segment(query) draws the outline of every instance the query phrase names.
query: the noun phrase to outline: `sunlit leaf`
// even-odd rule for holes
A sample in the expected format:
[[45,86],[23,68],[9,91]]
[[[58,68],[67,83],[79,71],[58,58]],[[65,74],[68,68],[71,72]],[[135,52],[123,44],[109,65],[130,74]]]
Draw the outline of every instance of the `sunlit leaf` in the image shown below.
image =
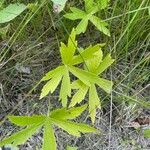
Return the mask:
[[98,4],[99,9],[105,9],[108,5],[110,0],[96,0],[97,6]]
[[[9,137],[0,142],[0,146],[3,146],[7,144],[13,144],[13,146],[17,146],[23,144],[34,134],[41,128],[43,127],[44,129],[44,133],[43,137],[44,141],[42,146],[42,150],[47,150],[51,149],[56,150],[56,141],[53,128],[52,129],[53,125],[56,125],[60,127],[66,131],[70,134],[77,136],[80,136],[80,132],[84,133],[97,132],[98,132],[97,129],[94,128],[82,123],[77,123],[67,120],[69,119],[73,119],[79,116],[87,107],[87,105],[84,105],[79,107],[70,109],[62,108],[57,110],[53,110],[48,116],[40,115],[34,115],[30,117],[28,116],[18,116],[11,116],[10,115],[9,120],[18,125],[23,126],[27,126],[26,128],[13,134]],[[27,124],[26,122],[27,120]]]
[[110,54],[108,54],[103,60],[98,67],[96,71],[97,74],[100,74],[108,68],[115,60],[111,58]]
[[84,0],[85,4],[85,9],[88,13],[91,9],[92,7],[93,9],[94,0]]
[[98,67],[102,61],[103,54],[101,49],[98,50],[98,51],[94,53],[93,58],[89,59],[84,63],[86,64],[85,67],[86,69],[93,73],[96,73],[96,71]]
[[53,93],[55,89],[56,89],[62,78],[62,74],[60,74],[62,73],[58,74],[49,81],[44,85],[41,92],[40,99],[41,99],[46,96],[49,92]]
[[56,137],[55,139],[54,131],[52,127],[51,123],[48,119],[44,126],[44,135],[43,139],[44,139],[42,147],[42,150],[57,150]]
[[50,79],[58,74],[61,74],[59,73],[63,72],[64,68],[64,66],[60,66],[52,70],[47,73],[46,74],[41,80],[42,81],[50,80]]
[[71,94],[71,88],[70,81],[69,72],[67,68],[66,69],[65,67],[63,76],[61,86],[59,97],[59,98],[62,102],[63,107],[66,107],[67,105],[67,97],[69,96],[70,98]]
[[47,116],[42,115],[38,116],[40,115],[34,115],[32,116],[10,116],[8,117],[11,122],[19,126],[27,126],[31,125],[40,124],[40,123],[45,121],[46,117]]
[[101,46],[100,44],[97,44],[93,46],[90,46],[84,50],[81,51],[79,55],[74,56],[73,61],[72,59],[72,64],[75,65],[83,62],[84,60],[84,62],[88,60],[93,58],[95,55],[95,53],[99,51]]
[[51,118],[55,118],[63,120],[69,119],[73,119],[80,115],[87,107],[87,105],[81,105],[83,106],[68,109],[64,108],[58,109],[51,112],[50,115]]
[[94,24],[97,28],[98,30],[107,35],[110,36],[110,33],[108,29],[106,28],[107,24],[107,23],[103,21],[99,18],[94,15],[101,9],[104,9],[106,5],[106,3],[102,6],[101,7],[97,4],[92,1],[94,0],[84,0],[85,2],[85,11],[83,12],[84,11],[77,9],[79,8],[71,8],[72,13],[68,13],[63,16],[71,20],[79,20],[79,19],[81,20],[77,26],[76,28],[76,32],[77,34],[84,33],[85,33],[85,32],[87,28],[88,24],[89,21]]
[[89,90],[89,111],[92,122],[93,124],[95,122],[96,110],[97,108],[101,108],[100,104],[100,100],[97,94],[96,88],[95,85],[91,85],[90,89]]
[[73,96],[71,100],[71,102],[69,106],[70,107],[72,107],[76,105],[76,104],[81,102],[85,97],[88,91],[88,87],[86,86],[84,87],[79,89]]
[[52,120],[53,123],[69,133],[69,134],[80,137],[80,133],[82,132],[83,133],[98,132],[97,131],[96,129],[85,124],[72,122],[68,121],[53,119]]
[[77,34],[84,33],[85,33],[86,30],[88,25],[88,17],[86,16],[83,18],[82,19],[79,23],[76,28],[76,32]]
[[109,25],[107,23],[103,21],[99,18],[95,16],[91,16],[93,17],[90,17],[90,21],[96,26],[98,30],[105,34],[105,35],[110,36],[110,31],[106,28],[108,27],[105,27]]
[[0,141],[0,146],[1,146],[8,144],[12,144],[12,142],[14,146],[15,146],[25,143],[29,137],[30,138],[33,134],[35,134],[40,127],[41,129],[41,125],[33,125],[35,126],[30,126],[16,133],[15,133],[11,136],[5,139],[1,142]]
[[86,16],[86,13],[83,11],[79,9],[74,7],[70,7],[70,10],[74,13],[68,13],[63,16],[67,18],[69,18],[67,19],[74,20],[81,19]]

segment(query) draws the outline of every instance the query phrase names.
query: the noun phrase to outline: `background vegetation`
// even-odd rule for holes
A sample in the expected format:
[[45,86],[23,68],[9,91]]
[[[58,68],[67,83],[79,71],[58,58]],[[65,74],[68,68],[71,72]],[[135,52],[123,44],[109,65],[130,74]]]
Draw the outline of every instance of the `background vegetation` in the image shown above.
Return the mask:
[[[86,47],[91,44],[94,45],[97,43],[107,43],[103,50],[105,56],[109,52],[115,60],[111,68],[104,72],[102,76],[113,81],[114,85],[112,93],[108,95],[102,91],[99,91],[102,103],[103,109],[98,111],[96,116],[95,127],[101,130],[102,134],[91,134],[83,135],[79,138],[72,137],[62,130],[56,127],[56,136],[59,150],[62,150],[66,148],[66,142],[73,146],[77,146],[79,150],[84,149],[90,150],[95,149],[99,150],[104,149],[126,149],[150,149],[150,141],[148,138],[144,138],[143,133],[145,129],[149,128],[148,123],[143,124],[136,120],[142,118],[149,118],[150,114],[149,108],[150,108],[149,102],[150,80],[149,68],[150,66],[150,25],[150,16],[149,12],[150,0],[111,0],[108,8],[96,14],[108,23],[111,35],[110,37],[106,36],[98,31],[92,24],[88,24],[88,29],[85,33],[78,36],[78,42],[81,47]],[[52,95],[47,96],[44,100],[39,100],[41,89],[43,85],[41,85],[36,88],[36,85],[46,72],[54,68],[60,64],[59,47],[60,41],[66,42],[69,34],[74,26],[78,25],[78,21],[71,21],[63,17],[64,14],[69,11],[70,6],[76,6],[79,8],[83,8],[83,1],[79,0],[68,1],[64,10],[60,14],[53,12],[52,3],[50,2],[36,1],[14,0],[12,1],[5,1],[3,7],[5,7],[9,4],[18,2],[26,4],[40,2],[36,5],[30,4],[30,11],[26,10],[19,16],[9,23],[4,24],[0,24],[0,30],[1,35],[0,40],[0,119],[1,117],[0,135],[1,139],[18,130],[19,129],[11,125],[9,121],[7,121],[7,115],[13,114],[16,115],[22,115],[43,114],[47,112],[49,103],[51,103],[51,108],[60,106],[60,103],[57,101],[58,97],[58,90]],[[41,145],[41,133],[40,133],[32,138],[21,147],[21,149],[38,149]],[[76,119],[76,121],[82,121],[89,123],[89,118],[86,117],[86,111],[83,116]],[[6,33],[2,32],[1,29],[6,26],[8,24],[8,29]]]

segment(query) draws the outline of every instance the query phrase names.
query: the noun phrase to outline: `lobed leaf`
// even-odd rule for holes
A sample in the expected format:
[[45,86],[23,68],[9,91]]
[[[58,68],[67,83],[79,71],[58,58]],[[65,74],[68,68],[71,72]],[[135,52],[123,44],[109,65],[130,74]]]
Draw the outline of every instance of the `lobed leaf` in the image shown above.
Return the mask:
[[101,19],[95,16],[91,16],[93,17],[90,17],[90,21],[95,25],[97,29],[103,33],[108,36],[110,36],[110,32],[106,27],[108,24],[105,22],[101,20],[99,20]]
[[60,52],[63,64],[67,65],[70,64],[71,60],[72,61],[75,51],[77,48],[77,41],[75,40],[76,36],[76,33],[74,29],[73,29],[69,37],[68,41],[68,45],[67,46],[63,43],[61,43]]
[[89,86],[91,85],[88,75],[89,72],[86,71],[73,66],[69,66],[69,71],[84,83]]
[[71,86],[70,81],[69,72],[67,67],[65,67],[64,70],[64,72],[62,80],[61,87],[60,91],[59,98],[62,102],[63,107],[66,107],[67,105],[67,97],[69,96],[70,98],[71,94]]
[[82,82],[88,86],[92,85],[90,84],[92,83],[97,84],[99,86],[108,93],[109,93],[111,92],[113,83],[112,82],[102,78],[100,78],[94,74],[85,70],[80,69],[72,66],[69,67],[70,72],[80,79]]
[[[66,55],[71,58],[70,59],[71,61],[73,57],[76,49],[77,49],[77,47],[76,34],[75,29],[73,28],[68,40],[68,47],[69,51]],[[68,55],[68,53],[69,53],[69,54]]]
[[97,74],[99,75],[100,74],[108,68],[115,60],[111,58],[110,54],[108,54],[103,60],[98,67],[96,73]]
[[88,91],[88,87],[86,86],[84,87],[79,89],[73,96],[70,103],[69,107],[73,107],[74,106],[78,103],[80,103],[85,97]]
[[109,93],[112,91],[113,82],[102,78],[98,78],[97,83],[96,81],[94,82],[106,92]]
[[84,61],[86,61],[93,58],[95,54],[95,53],[99,51],[101,46],[100,44],[97,44],[93,46],[90,46],[84,50],[80,52],[80,54],[76,56],[75,55],[72,61],[73,66],[74,65],[82,63]]
[[96,109],[101,107],[100,104],[100,100],[97,94],[97,91],[95,85],[94,84],[90,86],[92,87],[89,88],[89,111],[92,122],[94,125],[96,113]]
[[105,9],[108,5],[110,0],[96,0],[97,6],[98,4],[99,9]]
[[51,122],[48,120],[47,120],[44,126],[44,138],[43,136],[44,141],[42,146],[42,150],[57,150],[56,137],[55,139],[54,131],[52,127]]
[[80,137],[80,132],[84,133],[97,132],[98,132],[97,129],[94,128],[82,123],[76,123],[68,121],[53,119],[52,120],[53,123],[69,133],[69,134]]
[[37,125],[29,126],[28,127],[16,133],[15,133],[9,137],[5,139],[1,142],[0,143],[0,147],[1,147],[7,144],[13,144],[15,146],[22,144],[24,144],[28,139],[29,138],[34,134],[38,131],[37,130],[41,128],[42,126],[42,124]]
[[79,23],[76,28],[76,34],[85,33],[86,30],[88,25],[89,16],[86,16],[83,18],[82,19]]
[[84,0],[85,2],[85,8],[86,12],[91,12],[89,11],[93,8],[94,0]]
[[46,96],[49,92],[53,93],[57,87],[60,82],[62,78],[62,73],[61,72],[55,76],[43,86],[41,93],[40,98],[41,99]]
[[45,121],[46,117],[47,116],[41,115],[35,115],[31,116],[10,116],[8,117],[11,122],[19,126],[23,126],[36,125],[41,123]]
[[87,107],[87,105],[81,105],[83,106],[68,109],[64,108],[58,109],[51,112],[50,115],[51,118],[65,120],[69,119],[73,119],[79,116]]
[[98,67],[102,61],[103,54],[101,49],[98,50],[100,51],[95,52],[92,58],[87,60],[85,63],[86,64],[85,68],[91,72],[95,74],[96,74],[96,71]]
[[52,70],[47,73],[46,74],[41,80],[42,81],[50,80],[52,78],[56,76],[56,75],[61,73],[62,71],[63,73],[64,67],[65,66],[58,66],[58,67]]
[[64,17],[69,19],[72,20],[76,20],[84,18],[87,14],[83,11],[77,8],[73,7],[72,7],[69,9],[73,12],[72,13],[68,13],[64,15]]

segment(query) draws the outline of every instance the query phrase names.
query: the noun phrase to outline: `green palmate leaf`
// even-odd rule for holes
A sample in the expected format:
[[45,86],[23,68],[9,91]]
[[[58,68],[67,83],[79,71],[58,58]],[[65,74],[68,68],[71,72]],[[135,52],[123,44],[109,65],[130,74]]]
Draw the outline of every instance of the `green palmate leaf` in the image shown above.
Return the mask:
[[80,115],[87,107],[87,105],[82,105],[82,106],[74,108],[70,108],[70,109],[63,108],[55,110],[50,113],[50,117],[53,118],[61,119],[62,120],[73,119]]
[[[50,116],[39,115],[35,115],[30,117],[28,116],[21,116],[19,119],[19,116],[10,116],[9,119],[14,123],[21,126],[27,126],[26,128],[14,134],[0,142],[0,146],[3,146],[7,144],[13,144],[13,146],[17,146],[21,144],[23,144],[34,134],[41,128],[43,127],[44,129],[44,133],[43,137],[44,141],[42,147],[43,150],[48,150],[53,149],[51,150],[56,150],[56,141],[53,128],[51,127],[54,125],[56,125],[60,127],[69,133],[73,135],[80,136],[80,132],[85,133],[93,132],[97,132],[98,131],[94,128],[82,123],[75,123],[67,120],[69,119],[73,119],[79,116],[87,107],[87,105],[85,105],[75,108],[68,109],[64,108],[52,111],[49,115]],[[26,120],[27,122],[27,123],[25,122]]]
[[105,9],[108,5],[110,0],[96,0],[96,2],[98,5],[99,9]]
[[103,54],[101,49],[98,50],[100,51],[95,52],[93,56],[94,57],[90,59],[85,62],[86,66],[84,67],[91,72],[96,74],[96,71],[98,67],[102,61]]
[[68,44],[69,51],[67,52],[70,53],[66,55],[69,57],[70,57],[70,61],[72,59],[74,55],[77,48],[76,34],[75,30],[73,27],[70,37],[69,35]]
[[91,86],[89,90],[89,111],[92,122],[93,124],[95,122],[96,110],[97,108],[101,108],[100,104],[100,100],[97,94],[96,88],[94,84],[92,85]]
[[74,20],[83,19],[81,18],[86,17],[86,13],[83,11],[77,8],[73,7],[70,8],[73,13],[68,13],[64,15],[64,17],[70,19],[70,20]]
[[145,129],[144,132],[144,137],[146,138],[150,138],[150,129]]
[[5,8],[0,11],[0,23],[4,23],[8,22],[12,20],[23,12],[27,7],[23,4],[22,4],[16,3],[18,4],[11,4]]
[[[108,25],[107,23],[103,21],[99,18],[94,15],[96,13],[99,11],[99,6],[96,5],[93,1],[94,0],[84,0],[85,2],[85,11],[80,10],[77,8],[71,8],[72,13],[68,13],[63,16],[71,20],[76,20],[81,19],[81,20],[77,26],[76,28],[76,32],[77,34],[84,33],[86,31],[88,24],[89,20],[90,21],[96,26],[98,30],[102,32],[106,35],[110,36],[110,33],[106,26]],[[104,6],[101,6],[101,9],[104,9]],[[104,5],[106,5],[105,3]]]
[[56,76],[56,75],[61,73],[62,71],[63,73],[64,67],[65,66],[61,66],[57,67],[57,68],[50,71],[40,80],[43,81],[50,80],[51,78]]
[[[97,76],[101,73],[114,62],[110,55],[107,55],[102,61],[103,54],[100,48],[98,51],[94,52],[94,53],[93,57],[85,61],[85,69],[87,70],[82,70],[78,68],[72,67],[70,69],[71,72],[77,76],[80,80],[77,80],[72,83],[71,88],[74,89],[78,89],[76,93],[73,96],[71,100],[70,107],[75,105],[76,104],[81,102],[85,97],[89,89],[89,111],[92,122],[94,123],[95,119],[96,112],[96,108],[100,107],[100,100],[97,93],[95,85],[96,84],[108,93],[110,93],[112,88],[113,83],[112,82],[105,79],[100,78]],[[83,81],[85,80],[90,82],[90,85],[87,84]]]
[[110,93],[112,89],[113,83],[114,82],[101,78],[99,78],[96,83],[96,80],[95,83],[105,91],[105,92]]
[[89,73],[85,71],[76,67],[70,66],[69,67],[69,71],[74,75],[79,78],[82,82],[89,86],[92,84],[90,82],[88,76],[86,73]]
[[46,117],[47,116],[41,115],[35,115],[31,116],[10,116],[8,117],[11,122],[19,126],[27,126],[32,125],[39,124],[45,121]]
[[52,120],[53,123],[69,133],[69,134],[80,137],[80,133],[82,132],[83,133],[98,132],[97,131],[96,129],[85,124],[80,123],[76,123],[68,121],[53,119]]
[[74,65],[79,64],[83,62],[83,60],[86,61],[93,58],[95,54],[95,52],[98,52],[100,50],[101,46],[101,44],[97,44],[94,46],[90,46],[84,50],[81,51],[79,55],[75,56],[74,57],[72,61],[73,66]]
[[14,146],[15,146],[25,143],[29,137],[30,138],[33,134],[35,134],[37,131],[41,126],[42,125],[32,125],[34,126],[30,126],[20,131],[5,139],[1,142],[0,141],[0,146],[1,146],[8,144],[12,144],[12,142]]
[[66,66],[65,68],[62,81],[60,92],[59,98],[62,102],[63,107],[65,107],[67,104],[67,97],[69,96],[70,98],[71,94],[71,88],[70,81],[69,72]]
[[93,17],[90,17],[90,21],[96,26],[98,30],[105,34],[105,35],[110,36],[110,31],[106,28],[108,27],[105,27],[109,25],[107,23],[103,21],[99,18],[95,16],[91,16]]
[[75,51],[77,47],[77,41],[75,41],[75,39],[76,33],[74,29],[73,29],[70,36],[69,37],[68,42],[68,46],[67,46],[63,43],[61,43],[60,51],[63,64],[67,65],[68,64],[72,61]]
[[[61,43],[60,52],[62,60],[63,65],[64,64],[68,64],[70,59],[70,57],[67,57],[66,52],[67,54],[69,50],[67,46],[63,43]],[[68,53],[68,55],[69,55],[69,54]]]
[[83,84],[85,86],[81,88],[73,95],[73,96],[71,100],[71,102],[69,106],[70,107],[72,107],[76,105],[76,104],[81,102],[85,97],[88,91],[88,87]]
[[79,89],[83,87],[83,86],[87,86],[85,85],[84,85],[82,81],[78,80],[76,80],[72,82],[71,87],[73,89]]
[[49,92],[53,93],[57,87],[60,82],[62,78],[62,76],[61,72],[58,74],[45,84],[43,88],[42,89],[41,96],[40,94],[40,99],[41,99],[46,96]]
[[92,82],[93,83],[94,83],[98,85],[99,86],[108,93],[110,93],[112,88],[113,83],[112,82],[105,79],[100,78],[94,74],[85,70],[80,69],[72,66],[69,67],[70,72],[80,79],[82,82],[88,86],[90,86]]
[[43,136],[44,140],[42,148],[42,150],[57,150],[56,137],[55,139],[54,131],[52,127],[51,123],[48,119],[44,126],[44,138]]
[[76,32],[77,34],[84,33],[85,33],[86,30],[88,25],[88,20],[89,16],[86,16],[83,18],[82,19],[79,24],[78,24],[76,28]]
[[85,2],[85,9],[87,12],[91,12],[89,11],[93,8],[94,0],[84,0]]
[[115,60],[111,58],[110,54],[108,54],[103,60],[98,67],[96,71],[96,74],[100,74],[108,68]]

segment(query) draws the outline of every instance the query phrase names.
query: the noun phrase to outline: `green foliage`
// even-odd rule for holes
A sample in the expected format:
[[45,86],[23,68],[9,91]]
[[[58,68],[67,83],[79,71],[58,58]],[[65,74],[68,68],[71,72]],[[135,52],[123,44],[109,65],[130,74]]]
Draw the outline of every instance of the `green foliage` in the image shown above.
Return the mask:
[[[3,146],[7,144],[10,144],[15,147],[19,145],[24,144],[32,135],[36,134],[39,130],[43,129],[43,139],[42,150],[57,150],[57,145],[55,136],[55,132],[53,128],[54,125],[59,127],[70,134],[75,136],[80,137],[80,133],[87,133],[94,132],[98,133],[97,129],[94,128],[83,123],[77,123],[70,120],[74,119],[80,115],[88,107],[90,116],[93,123],[95,122],[96,109],[101,107],[100,100],[97,91],[97,86],[104,90],[105,92],[109,93],[111,92],[113,83],[109,81],[98,76],[109,67],[114,61],[109,54],[103,58],[103,53],[101,49],[105,44],[97,44],[93,46],[91,45],[86,48],[79,48],[76,39],[76,34],[84,33],[87,28],[89,20],[95,25],[98,30],[109,36],[110,36],[110,32],[107,28],[108,24],[96,16],[95,15],[98,11],[106,8],[108,4],[108,0],[102,1],[85,0],[85,12],[79,9],[74,7],[70,7],[72,12],[65,15],[65,17],[73,20],[82,19],[76,28],[77,29],[73,29],[68,39],[67,44],[61,43],[60,52],[62,64],[56,68],[48,72],[41,80],[42,82],[46,81],[46,83],[43,87],[41,92],[40,99],[41,99],[50,93],[53,93],[59,85],[61,83],[59,95],[63,108],[57,109],[52,111],[47,115],[20,116],[8,116],[9,120],[16,125],[22,127],[22,130],[19,131],[6,138],[1,142],[0,141],[0,146]],[[23,4],[11,4],[5,8],[0,11],[0,23],[6,23],[12,20],[22,13],[28,7],[33,13],[37,8],[37,4],[29,4],[26,6]],[[52,0],[53,6],[54,11],[58,13],[63,10],[64,7],[67,0],[59,1],[61,0]],[[78,103],[80,103],[88,93],[89,99],[88,104],[78,107],[73,107]],[[1,35],[5,37],[8,30],[8,25],[0,30]],[[70,74],[74,75],[77,79],[72,82],[71,79]],[[77,148],[68,146],[66,150],[76,150]],[[76,90],[77,92],[71,98],[71,94],[71,90]],[[68,103],[68,97],[72,99],[68,109],[67,110]],[[82,68],[79,68],[78,65],[83,66]],[[1,8],[3,3],[0,3]]]
[[[91,83],[90,87],[82,82],[83,81],[77,80],[72,83],[72,88],[78,90],[72,98],[70,105],[70,107],[72,107],[78,103],[80,103],[85,97],[88,92],[89,92],[89,110],[90,116],[92,120],[93,124],[95,120],[96,110],[96,108],[101,108],[100,100],[98,96],[95,84],[96,84],[102,88],[104,90],[109,93],[111,90],[113,83],[110,81],[100,78],[99,78],[95,80],[95,82]],[[97,76],[99,75],[109,67],[114,61],[111,57],[109,53],[103,60],[103,54],[101,50],[97,51],[99,52],[96,52],[94,57],[86,61],[85,64],[86,64],[85,69],[94,74]],[[94,80],[94,77],[88,75],[88,77],[93,79]],[[87,80],[89,80],[85,78],[85,77],[83,78]]]
[[144,137],[146,138],[150,138],[150,129],[145,129],[144,132]]
[[26,5],[17,3],[15,4],[11,4],[5,8],[0,11],[0,23],[6,23],[12,20],[18,16],[27,8]]
[[76,55],[78,54],[75,55],[77,49],[77,42],[75,39],[76,33],[75,35],[75,31],[73,28],[71,35],[70,35],[68,40],[68,44],[66,45],[63,43],[61,43],[60,51],[62,62],[63,65],[60,66],[53,70],[49,72],[43,77],[41,81],[45,81],[48,80],[46,84],[43,86],[40,98],[42,98],[46,96],[49,92],[53,93],[61,81],[61,83],[60,93],[59,97],[62,102],[62,104],[65,108],[67,105],[67,98],[70,97],[71,97],[71,88],[70,77],[69,72],[70,72],[75,76],[81,80],[84,84],[90,86],[91,84],[92,83],[97,84],[103,89],[107,92],[109,93],[111,89],[111,82],[104,79],[100,78],[93,73],[86,70],[83,70],[74,66],[75,65],[85,62],[94,57],[95,53],[98,52],[103,45],[99,44],[98,44],[94,46],[89,46],[88,48],[80,50],[80,54]]
[[73,12],[72,13],[68,13],[63,16],[71,20],[81,20],[79,24],[78,24],[76,28],[76,32],[77,34],[84,33],[86,31],[88,24],[89,21],[100,31],[105,34],[105,35],[110,36],[110,33],[107,27],[108,25],[108,24],[98,17],[94,15],[100,10],[106,8],[106,7],[108,4],[108,0],[102,0],[104,1],[98,0],[96,4],[93,0],[85,0],[85,10],[77,9],[79,8],[72,7],[69,9]]
[[105,9],[108,5],[110,1],[111,0],[96,0],[96,4],[97,3],[99,8],[101,9]]
[[57,146],[53,128],[53,125],[57,125],[58,126],[69,133],[70,134],[77,136],[80,136],[80,132],[85,133],[94,132],[98,132],[97,129],[94,128],[82,123],[77,123],[70,121],[69,120],[69,119],[73,119],[80,115],[87,107],[87,105],[83,105],[83,106],[75,108],[72,108],[68,110],[65,108],[58,109],[51,112],[50,113],[48,116],[44,115],[23,116],[9,116],[9,120],[16,125],[20,126],[25,127],[25,128],[18,132],[3,140],[0,144],[0,146],[2,146],[8,144],[12,144],[13,146],[17,146],[24,143],[34,134],[40,129],[43,127],[44,129],[44,136],[43,134],[44,141],[42,147],[43,150],[51,150],[49,149],[56,150],[56,149]]

